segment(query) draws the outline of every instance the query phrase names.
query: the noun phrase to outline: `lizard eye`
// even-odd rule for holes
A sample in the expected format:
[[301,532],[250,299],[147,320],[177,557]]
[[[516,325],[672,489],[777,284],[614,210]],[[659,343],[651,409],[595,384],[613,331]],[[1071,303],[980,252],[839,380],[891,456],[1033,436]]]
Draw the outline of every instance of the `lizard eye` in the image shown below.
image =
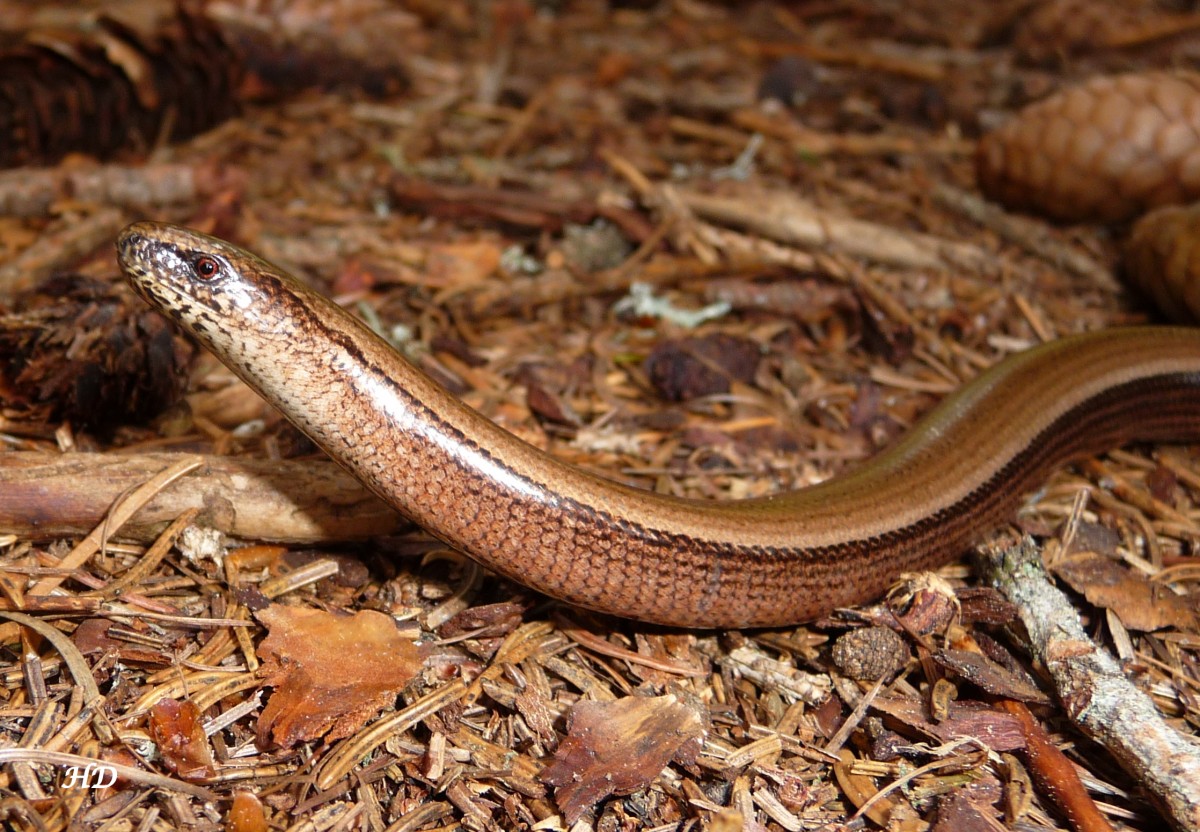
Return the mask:
[[193,264],[193,270],[196,276],[202,280],[209,281],[218,275],[220,271],[220,265],[216,259],[210,256],[204,255],[197,258]]

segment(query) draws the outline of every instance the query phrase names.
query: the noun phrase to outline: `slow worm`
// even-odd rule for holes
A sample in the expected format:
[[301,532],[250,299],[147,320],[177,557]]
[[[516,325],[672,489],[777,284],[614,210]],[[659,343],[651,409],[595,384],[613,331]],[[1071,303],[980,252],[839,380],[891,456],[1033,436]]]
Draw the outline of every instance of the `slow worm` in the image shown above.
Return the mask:
[[1024,494],[1064,461],[1131,441],[1200,441],[1200,330],[1167,327],[1123,328],[1064,338],[1008,358],[949,397],[896,444],[854,471],[822,484],[764,499],[725,502],[684,500],[627,487],[570,466],[520,440],[459,402],[348,313],[280,269],[224,241],[178,227],[140,222],[125,229],[118,242],[119,262],[139,295],[179,323],[360,480],[410,519],[490,568],[518,582],[576,605],[631,618],[685,627],[773,627],[807,620],[878,596],[902,572],[930,568],[950,560],[1011,512]]

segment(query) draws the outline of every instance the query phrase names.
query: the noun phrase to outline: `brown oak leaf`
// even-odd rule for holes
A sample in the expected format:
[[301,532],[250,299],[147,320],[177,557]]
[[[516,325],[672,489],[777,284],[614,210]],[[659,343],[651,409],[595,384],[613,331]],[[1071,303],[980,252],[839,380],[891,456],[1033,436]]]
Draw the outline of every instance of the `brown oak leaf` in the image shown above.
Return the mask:
[[266,677],[264,684],[276,689],[263,711],[257,729],[257,744],[264,749],[273,743],[285,749],[327,734],[329,741],[349,735],[391,703],[421,668],[424,651],[399,634],[390,616],[367,610],[346,617],[325,611],[273,604],[255,615],[271,631],[257,649]]

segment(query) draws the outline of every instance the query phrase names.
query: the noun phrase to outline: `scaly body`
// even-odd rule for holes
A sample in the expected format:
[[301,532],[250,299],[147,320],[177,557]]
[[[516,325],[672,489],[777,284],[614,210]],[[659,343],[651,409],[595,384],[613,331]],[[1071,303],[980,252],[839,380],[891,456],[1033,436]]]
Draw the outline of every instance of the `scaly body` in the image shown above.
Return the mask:
[[118,246],[120,263],[139,294],[178,322],[361,481],[409,518],[502,575],[574,604],[626,617],[685,627],[747,627],[793,624],[878,596],[901,572],[934,567],[959,555],[975,538],[1011,513],[1023,495],[1063,461],[1131,441],[1200,441],[1200,330],[1166,327],[1124,328],[1062,339],[1009,358],[954,393],[894,446],[848,474],[816,486],[762,499],[727,502],[686,500],[629,488],[568,465],[513,436],[458,401],[347,312],[274,266],[224,241],[178,227],[140,222],[123,231]]

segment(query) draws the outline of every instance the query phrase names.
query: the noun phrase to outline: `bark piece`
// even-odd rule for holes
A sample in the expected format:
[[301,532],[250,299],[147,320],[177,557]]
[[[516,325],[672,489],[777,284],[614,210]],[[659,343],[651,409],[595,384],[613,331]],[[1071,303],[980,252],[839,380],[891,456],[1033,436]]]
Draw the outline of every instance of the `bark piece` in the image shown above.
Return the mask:
[[692,760],[699,751],[699,741],[704,732],[704,719],[697,710],[670,694],[659,697],[628,697],[612,702],[578,702],[569,715],[569,735],[560,745],[554,761],[542,774],[542,780],[556,787],[555,797],[568,825],[573,825],[589,807],[611,794],[632,792],[652,782],[672,759]]

